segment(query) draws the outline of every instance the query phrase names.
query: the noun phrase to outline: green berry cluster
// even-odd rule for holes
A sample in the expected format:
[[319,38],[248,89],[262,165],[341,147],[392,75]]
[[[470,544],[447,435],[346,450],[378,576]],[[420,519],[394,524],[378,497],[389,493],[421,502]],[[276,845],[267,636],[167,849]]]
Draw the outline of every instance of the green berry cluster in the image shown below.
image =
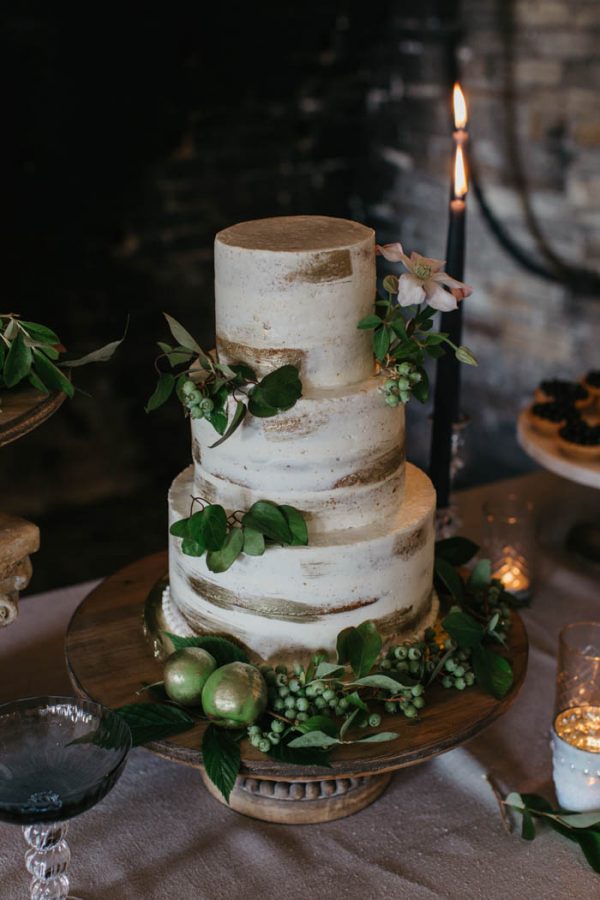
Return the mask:
[[260,726],[255,724],[248,726],[247,731],[250,742],[253,746],[264,753],[268,753],[272,747],[278,745],[281,739],[281,735],[286,726],[283,721],[273,718],[271,721],[269,731],[264,731]]
[[211,398],[204,395],[195,382],[190,379],[184,382],[181,388],[181,393],[183,405],[188,409],[191,418],[200,419],[210,414],[214,408],[214,402]]
[[393,407],[409,401],[413,389],[422,379],[421,373],[417,371],[417,367],[412,362],[402,362],[387,371],[388,377],[384,384],[382,389],[384,393],[386,403]]
[[445,661],[443,668],[443,674],[440,680],[444,688],[454,688],[458,690],[463,690],[467,687],[475,684],[475,676],[470,664],[471,650],[456,650],[456,652]]

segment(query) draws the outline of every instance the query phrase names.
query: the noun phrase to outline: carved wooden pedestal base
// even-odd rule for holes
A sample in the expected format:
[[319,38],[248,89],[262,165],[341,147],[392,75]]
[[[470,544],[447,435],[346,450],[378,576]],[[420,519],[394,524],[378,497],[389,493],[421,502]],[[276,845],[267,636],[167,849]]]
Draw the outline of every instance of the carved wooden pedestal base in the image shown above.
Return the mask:
[[[345,817],[361,810],[373,802],[384,792],[392,777],[392,773],[376,776],[340,777],[326,780],[294,781],[259,779],[247,776],[239,777],[229,799],[229,807],[237,812],[260,820],[285,824],[317,824]],[[224,804],[224,798],[201,769],[202,779],[210,794]]]
[[0,513],[0,628],[9,625],[17,617],[19,592],[27,586],[31,578],[32,568],[29,556],[39,548],[39,530],[37,526],[21,518]]

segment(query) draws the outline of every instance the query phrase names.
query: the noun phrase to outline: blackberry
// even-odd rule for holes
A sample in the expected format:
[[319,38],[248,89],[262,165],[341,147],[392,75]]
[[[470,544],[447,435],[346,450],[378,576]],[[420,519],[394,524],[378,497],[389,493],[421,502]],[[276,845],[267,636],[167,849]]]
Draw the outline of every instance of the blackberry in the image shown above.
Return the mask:
[[580,419],[581,420],[568,422],[559,432],[559,436],[566,441],[583,446],[595,446],[600,444],[600,426],[597,425],[593,426]]
[[552,401],[544,403],[536,403],[532,406],[531,411],[533,415],[551,422],[558,423],[564,421],[571,422],[580,420],[580,414],[569,402],[561,401]]
[[562,401],[573,402],[577,400],[587,399],[588,393],[586,389],[579,383],[558,379],[549,379],[541,382],[540,388],[543,393],[557,401]]

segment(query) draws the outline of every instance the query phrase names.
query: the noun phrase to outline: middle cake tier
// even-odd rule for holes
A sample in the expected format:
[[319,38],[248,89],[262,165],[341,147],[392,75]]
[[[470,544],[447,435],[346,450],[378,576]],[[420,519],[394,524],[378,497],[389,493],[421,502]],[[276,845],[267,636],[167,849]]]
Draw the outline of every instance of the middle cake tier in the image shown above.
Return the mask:
[[[328,390],[312,390],[300,399],[293,408],[272,418],[247,417],[241,427],[218,448],[209,448],[219,437],[207,420],[192,420],[195,495],[229,509],[247,510],[256,500],[268,499],[276,503],[292,505],[304,513],[313,536],[342,529],[364,527],[392,516],[402,502],[404,485],[405,431],[404,405],[389,407],[380,390],[381,381],[373,377],[352,386]],[[232,415],[234,405],[232,401],[228,412]]]
[[[391,516],[365,528],[345,529],[315,537],[309,526],[309,545],[305,547],[269,546],[262,557],[240,556],[225,573],[209,572],[205,559],[184,555],[179,538],[170,536],[170,581],[171,601],[188,628],[195,633],[231,634],[264,660],[291,650],[334,649],[336,635],[344,628],[371,618],[386,638],[418,625],[431,607],[435,539],[434,528],[435,492],[426,474],[408,464],[404,501]],[[175,479],[169,495],[169,519],[171,524],[190,513],[190,497],[194,489],[193,471],[191,466]]]

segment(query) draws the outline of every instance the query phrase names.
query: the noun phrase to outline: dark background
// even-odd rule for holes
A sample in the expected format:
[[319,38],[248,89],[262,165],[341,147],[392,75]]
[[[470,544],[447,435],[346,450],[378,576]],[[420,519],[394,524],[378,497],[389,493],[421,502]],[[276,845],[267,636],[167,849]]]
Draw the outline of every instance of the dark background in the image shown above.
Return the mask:
[[[375,226],[380,241],[403,239],[409,249],[443,256],[451,140],[448,98],[453,61],[463,70],[473,107],[473,140],[480,139],[480,181],[510,186],[506,153],[498,141],[496,107],[504,93],[498,75],[510,65],[500,44],[499,3],[379,2],[376,6],[326,0],[320,3],[196,4],[12,4],[2,12],[3,104],[6,199],[2,217],[4,309],[53,326],[71,352],[84,352],[121,335],[129,316],[128,339],[110,364],[77,370],[75,383],[92,396],[79,395],[36,433],[0,452],[0,505],[7,511],[31,516],[42,528],[43,546],[36,559],[33,590],[95,577],[165,543],[166,492],[173,477],[189,460],[189,431],[176,402],[147,417],[143,406],[153,387],[154,342],[166,336],[162,309],[182,320],[207,348],[213,339],[212,243],[216,231],[239,220],[271,215],[319,213],[353,218]],[[573,292],[525,274],[482,225],[471,202],[470,275],[500,271],[507,281],[482,284],[481,305],[469,322],[468,340],[488,367],[467,375],[465,397],[475,420],[464,484],[523,472],[529,464],[514,442],[514,409],[538,377],[567,364],[563,353],[538,352],[544,363],[524,370],[510,388],[511,354],[523,357],[518,338],[535,323],[541,295],[560,319]],[[538,135],[552,191],[564,198],[565,181],[555,185],[553,162],[565,135],[551,122]],[[426,466],[428,450],[427,409],[410,409],[412,458]],[[512,333],[501,324],[491,305],[499,290],[519,301]],[[533,78],[521,101],[530,105],[541,88]],[[526,247],[531,238],[521,220],[514,229]],[[500,219],[511,220],[497,192]],[[524,24],[524,34],[537,34],[542,26]],[[564,24],[549,23],[552,34],[564,31]],[[542,178],[533,189],[550,193]]]

